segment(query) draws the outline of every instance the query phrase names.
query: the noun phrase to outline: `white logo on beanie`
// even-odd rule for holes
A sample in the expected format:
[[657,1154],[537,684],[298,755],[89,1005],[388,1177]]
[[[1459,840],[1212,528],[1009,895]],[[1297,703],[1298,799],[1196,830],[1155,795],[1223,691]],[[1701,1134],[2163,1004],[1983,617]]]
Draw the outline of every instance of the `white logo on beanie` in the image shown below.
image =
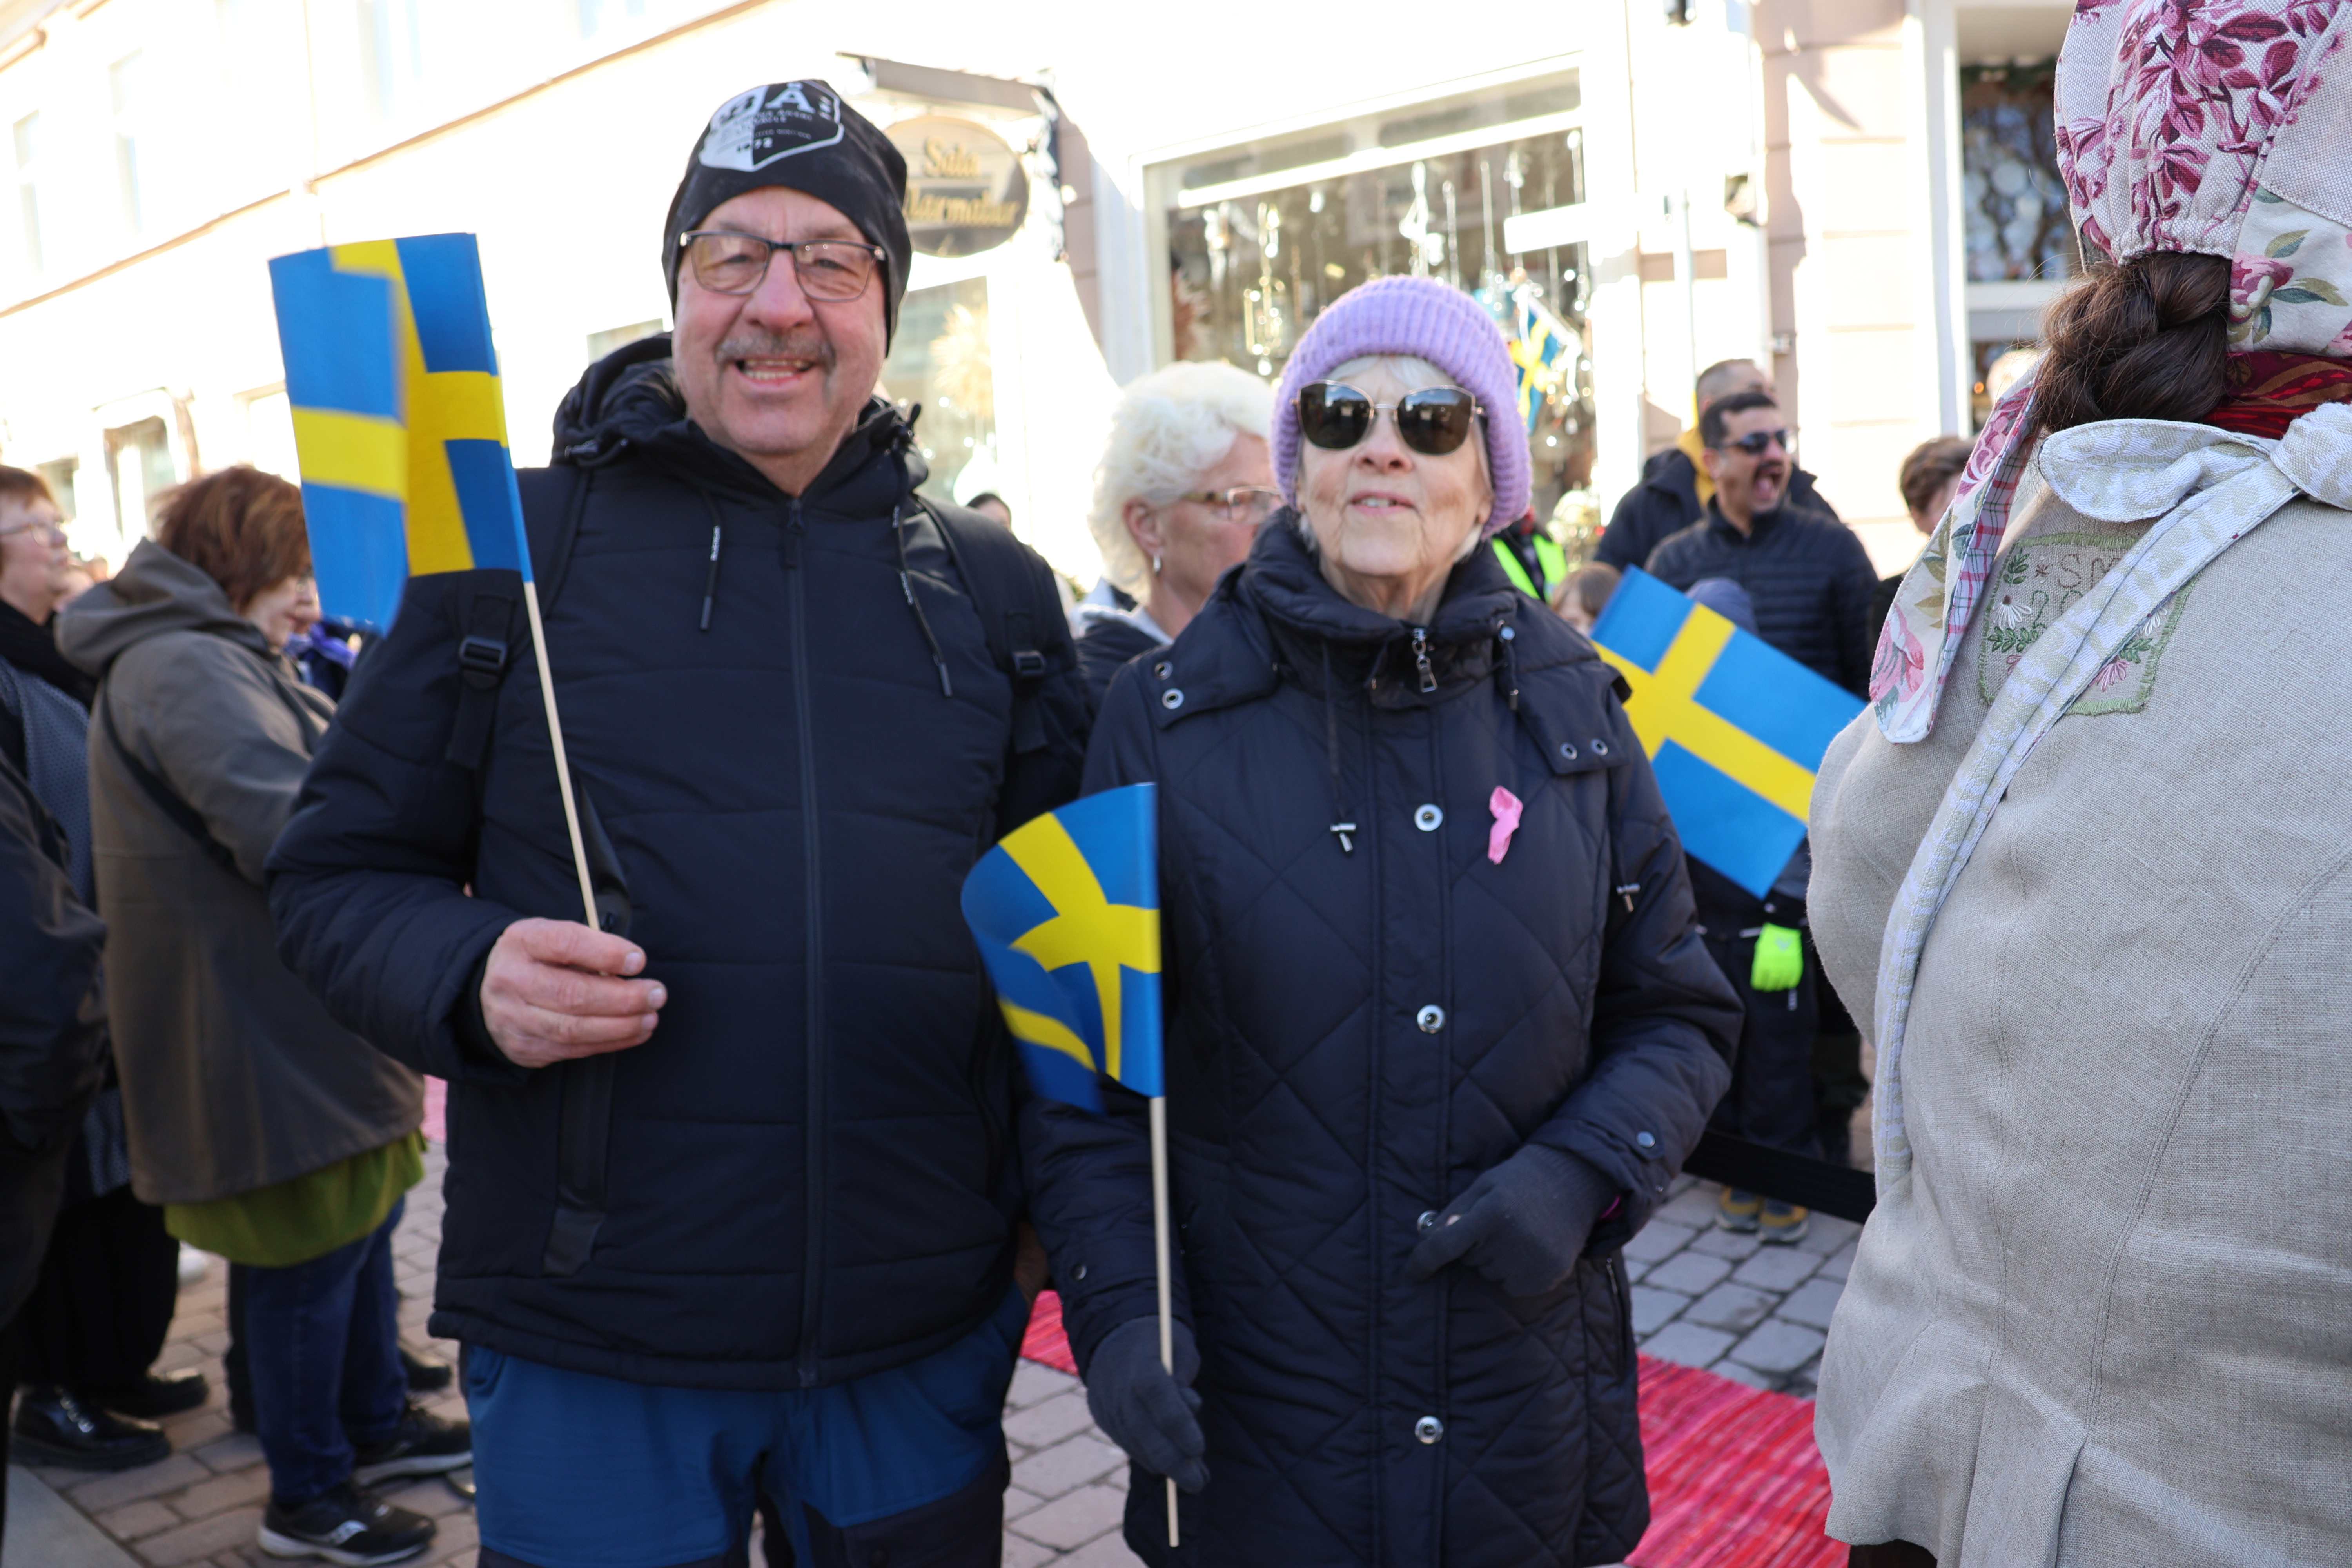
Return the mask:
[[750,89],[729,100],[714,114],[697,155],[698,163],[707,167],[751,173],[790,156],[838,144],[845,137],[840,100],[824,82],[797,81]]

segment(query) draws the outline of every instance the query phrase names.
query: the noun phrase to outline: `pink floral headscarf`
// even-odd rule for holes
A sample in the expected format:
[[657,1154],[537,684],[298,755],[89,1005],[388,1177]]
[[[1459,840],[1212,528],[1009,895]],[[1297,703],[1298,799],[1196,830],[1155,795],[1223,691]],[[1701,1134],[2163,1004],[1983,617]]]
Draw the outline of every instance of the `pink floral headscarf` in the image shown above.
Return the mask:
[[[2233,348],[2352,356],[2352,68],[2336,58],[2352,16],[2345,0],[2079,0],[2055,77],[2056,144],[2074,216],[2085,243],[2118,261],[2155,250],[2214,255],[2232,260],[2231,336]],[[1984,592],[2032,446],[2033,381],[2030,375],[2000,401],[1979,437],[1952,505],[1900,589],[1879,641],[1870,692],[1881,732],[1898,744],[1926,738],[1953,661]]]

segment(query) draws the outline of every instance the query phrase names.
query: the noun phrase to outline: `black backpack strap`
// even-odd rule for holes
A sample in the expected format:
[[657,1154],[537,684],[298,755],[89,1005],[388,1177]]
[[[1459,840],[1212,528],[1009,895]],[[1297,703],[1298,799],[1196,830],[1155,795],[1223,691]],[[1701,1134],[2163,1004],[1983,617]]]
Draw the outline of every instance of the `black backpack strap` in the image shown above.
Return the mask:
[[[520,594],[520,582],[503,572],[467,573],[454,599],[462,689],[445,760],[474,773],[483,764],[496,709],[497,695],[524,635],[517,617]],[[542,610],[551,604],[565,574],[590,484],[585,471],[571,467],[518,470],[517,477]]]
[[[541,1261],[542,1276],[561,1278],[576,1274],[589,1259],[608,1208],[608,1164],[616,1053],[605,1052],[562,1063],[557,1157],[557,1202]],[[575,776],[574,785],[600,930],[625,937],[629,934],[634,913],[625,874],[585,780]]]
[[1050,569],[1003,527],[976,515],[941,507],[919,495],[915,501],[932,518],[979,616],[992,659],[1012,679],[1013,690],[1013,741],[1015,753],[1034,752],[1049,743],[1041,694],[1048,676],[1075,665],[1075,651]]
[[217,864],[240,880],[244,879],[231,850],[214,836],[205,819],[160,777],[135,757],[122,740],[112,715],[110,686],[100,690],[96,704],[106,741],[134,783],[165,817],[175,825]]

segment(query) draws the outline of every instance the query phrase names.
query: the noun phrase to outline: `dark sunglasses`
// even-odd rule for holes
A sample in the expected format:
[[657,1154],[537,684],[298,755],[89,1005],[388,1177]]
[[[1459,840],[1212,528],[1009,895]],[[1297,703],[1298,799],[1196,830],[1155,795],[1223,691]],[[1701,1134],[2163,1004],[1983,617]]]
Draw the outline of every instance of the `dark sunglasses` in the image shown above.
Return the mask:
[[1471,394],[1457,387],[1431,388],[1408,394],[1393,405],[1375,405],[1365,393],[1343,384],[1322,381],[1301,389],[1297,400],[1302,435],[1310,444],[1329,450],[1347,450],[1366,440],[1380,412],[1391,412],[1402,443],[1414,452],[1431,456],[1447,455],[1461,447],[1472,432],[1475,418],[1483,413]]
[[1786,429],[1753,432],[1737,438],[1728,438],[1719,444],[1718,449],[1735,448],[1751,457],[1761,457],[1769,446],[1777,444],[1784,453],[1791,451],[1791,433]]

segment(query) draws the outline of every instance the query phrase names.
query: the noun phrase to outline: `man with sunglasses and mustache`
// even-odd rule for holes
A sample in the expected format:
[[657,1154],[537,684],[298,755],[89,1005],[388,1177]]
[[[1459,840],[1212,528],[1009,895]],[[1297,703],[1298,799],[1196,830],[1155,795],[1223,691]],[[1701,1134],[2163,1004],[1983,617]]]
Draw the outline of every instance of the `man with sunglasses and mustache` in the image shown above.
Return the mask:
[[1873,648],[1868,610],[1876,582],[1867,553],[1852,531],[1834,519],[1788,502],[1788,487],[1795,467],[1786,421],[1771,394],[1754,389],[1713,403],[1700,418],[1701,466],[1716,486],[1702,519],[1658,543],[1645,564],[1649,573],[1682,591],[1706,578],[1727,578],[1745,587],[1754,608],[1758,634],[1766,642],[1859,697],[1866,696]]
[[282,952],[346,1022],[399,1058],[450,1080],[451,1165],[432,1332],[465,1342],[484,1568],[714,1568],[739,1562],[759,1495],[800,1565],[997,1563],[1007,1474],[1000,1411],[1038,1275],[1016,1285],[1015,1066],[957,901],[964,875],[997,836],[1075,793],[1087,711],[1051,573],[1000,524],[916,494],[927,473],[906,417],[874,394],[910,263],[901,154],[820,80],[756,87],[720,107],[697,142],[662,236],[677,328],[593,365],[557,416],[556,468],[520,475],[551,664],[604,929],[586,929],[513,574],[415,577],[392,634],[364,657],[271,867]]
[[[1596,561],[1621,569],[1642,565],[1663,540],[1702,518],[1714,484],[1700,464],[1705,448],[1696,425],[1684,430],[1673,445],[1653,455],[1643,465],[1640,482],[1620,498],[1593,556]],[[1748,391],[1774,392],[1769,377],[1751,360],[1738,359],[1718,362],[1699,372],[1695,387],[1696,410],[1701,417],[1715,402]],[[1788,500],[1806,509],[1837,519],[1837,510],[1817,490],[1812,474],[1792,467],[1787,487]]]

